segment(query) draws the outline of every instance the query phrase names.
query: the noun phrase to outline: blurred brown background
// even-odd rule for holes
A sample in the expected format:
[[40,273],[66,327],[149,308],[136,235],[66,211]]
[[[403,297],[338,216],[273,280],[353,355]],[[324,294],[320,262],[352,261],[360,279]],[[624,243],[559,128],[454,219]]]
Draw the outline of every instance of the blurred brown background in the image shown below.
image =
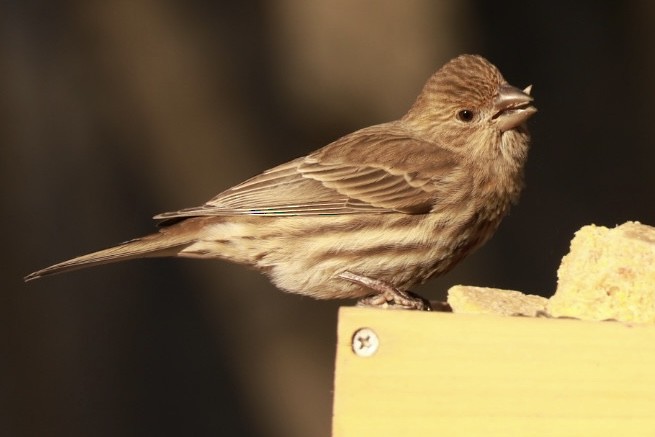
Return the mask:
[[486,55],[517,87],[533,83],[539,113],[530,122],[534,140],[527,170],[528,185],[520,203],[488,245],[445,277],[429,283],[419,291],[435,300],[452,284],[461,283],[517,289],[548,296],[555,290],[557,266],[575,229],[590,222],[611,226],[632,219],[655,225],[653,198],[655,150],[655,11],[654,2],[574,2],[398,1],[292,0],[229,2],[152,0],[86,1],[7,1],[0,3],[0,148],[3,250],[0,313],[0,435],[51,436],[232,435],[255,436],[329,436],[337,308],[352,302],[321,302],[277,292],[262,275],[220,261],[146,260],[76,272],[23,285],[21,276],[40,267],[153,231],[152,214],[200,204],[223,189],[273,165],[307,153],[352,130],[402,116],[432,71],[454,56],[466,51]]

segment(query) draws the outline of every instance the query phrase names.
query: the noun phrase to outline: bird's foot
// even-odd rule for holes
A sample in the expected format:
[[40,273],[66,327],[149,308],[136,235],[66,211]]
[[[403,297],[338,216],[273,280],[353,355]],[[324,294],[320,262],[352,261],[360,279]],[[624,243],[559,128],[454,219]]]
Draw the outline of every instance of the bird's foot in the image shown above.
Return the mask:
[[383,281],[359,275],[347,271],[338,275],[342,278],[349,281],[363,286],[377,292],[361,299],[357,302],[357,306],[372,307],[380,307],[398,309],[405,309],[427,311],[432,311],[429,301],[409,291],[403,291]]

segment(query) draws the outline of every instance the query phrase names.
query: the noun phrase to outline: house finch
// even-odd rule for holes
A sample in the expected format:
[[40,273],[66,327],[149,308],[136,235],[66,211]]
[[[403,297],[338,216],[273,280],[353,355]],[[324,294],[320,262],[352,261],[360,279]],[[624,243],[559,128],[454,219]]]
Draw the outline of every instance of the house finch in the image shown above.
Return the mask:
[[488,240],[519,195],[523,184],[523,169],[530,141],[525,122],[535,112],[529,87],[522,91],[508,84],[496,67],[478,55],[462,55],[448,62],[429,79],[410,110],[401,119],[358,130],[306,156],[277,166],[222,192],[202,206],[157,215],[161,226],[158,232],[123,244],[56,264],[28,275],[26,281],[50,274],[132,258],[174,256],[196,258],[219,258],[251,266],[265,273],[279,289],[323,299],[360,298],[360,304],[429,310],[428,302],[408,291],[410,287],[449,270],[460,260]]

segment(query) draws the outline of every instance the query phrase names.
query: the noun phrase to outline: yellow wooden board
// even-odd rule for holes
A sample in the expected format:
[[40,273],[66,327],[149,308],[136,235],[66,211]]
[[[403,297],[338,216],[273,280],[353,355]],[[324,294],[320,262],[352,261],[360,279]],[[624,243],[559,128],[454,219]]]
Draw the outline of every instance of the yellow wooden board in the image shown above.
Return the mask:
[[[616,322],[585,322],[577,320],[473,315],[371,309],[350,307],[340,309],[336,366],[333,429],[334,436],[606,436],[655,436],[655,325],[633,325]],[[376,352],[367,357],[357,356],[353,350],[353,336],[361,328],[370,328],[380,342]]]

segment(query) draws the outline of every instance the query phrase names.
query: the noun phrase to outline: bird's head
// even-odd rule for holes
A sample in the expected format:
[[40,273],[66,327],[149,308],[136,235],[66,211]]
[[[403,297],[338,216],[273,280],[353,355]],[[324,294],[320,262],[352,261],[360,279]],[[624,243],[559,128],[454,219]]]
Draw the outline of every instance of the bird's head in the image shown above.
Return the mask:
[[429,79],[413,106],[403,119],[406,122],[442,147],[455,148],[468,147],[474,144],[480,145],[503,144],[505,140],[510,141],[517,135],[528,135],[524,122],[538,110],[532,105],[531,86],[522,90],[507,83],[497,68],[483,57],[475,55],[462,55],[448,62]]

